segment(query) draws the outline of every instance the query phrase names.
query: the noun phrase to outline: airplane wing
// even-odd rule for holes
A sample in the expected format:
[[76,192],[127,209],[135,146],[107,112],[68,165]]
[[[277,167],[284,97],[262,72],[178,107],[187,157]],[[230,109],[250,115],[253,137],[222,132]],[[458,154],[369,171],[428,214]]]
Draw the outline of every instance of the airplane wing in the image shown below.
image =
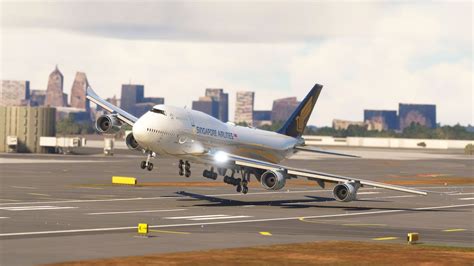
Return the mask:
[[108,102],[100,97],[95,93],[91,87],[87,87],[86,94],[86,98],[111,113],[116,114],[117,114],[117,118],[123,122],[132,126],[138,119],[138,118],[134,116],[114,105]]
[[318,183],[322,181],[325,182],[337,183],[354,182],[358,183],[363,186],[368,186],[404,192],[421,195],[427,195],[426,192],[410,188],[399,186],[376,182],[372,181],[325,173],[312,170],[302,169],[267,162],[248,158],[229,154],[225,154],[226,158],[219,152],[214,154],[216,161],[227,164],[231,164],[240,166],[266,170],[282,170],[286,171],[288,175],[298,177],[304,177],[308,179],[317,181]]
[[348,157],[355,158],[362,158],[359,156],[353,155],[340,153],[331,151],[324,150],[318,149],[312,147],[306,146],[295,146],[294,149],[298,151],[303,151],[315,153],[319,153],[332,155]]

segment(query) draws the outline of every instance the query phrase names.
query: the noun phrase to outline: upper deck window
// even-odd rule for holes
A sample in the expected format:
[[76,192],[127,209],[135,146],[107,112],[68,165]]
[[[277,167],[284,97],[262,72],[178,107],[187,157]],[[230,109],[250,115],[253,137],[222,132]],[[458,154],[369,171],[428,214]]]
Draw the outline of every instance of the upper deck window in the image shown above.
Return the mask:
[[166,115],[165,111],[163,110],[158,109],[154,108],[153,107],[150,111],[154,113],[163,114],[161,115]]

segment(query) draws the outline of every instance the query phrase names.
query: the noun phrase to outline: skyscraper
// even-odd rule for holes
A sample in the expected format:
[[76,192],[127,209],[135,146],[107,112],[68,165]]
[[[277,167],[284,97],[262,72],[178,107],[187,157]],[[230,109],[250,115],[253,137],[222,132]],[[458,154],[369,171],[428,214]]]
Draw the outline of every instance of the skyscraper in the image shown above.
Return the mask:
[[219,119],[219,102],[215,101],[212,97],[208,96],[203,96],[205,97],[200,97],[198,101],[193,101],[192,104],[192,109],[195,110],[203,112],[218,119]]
[[124,84],[122,85],[121,94],[121,105],[120,107],[124,110],[132,114],[135,114],[135,109],[134,111],[135,104],[143,102],[144,96],[144,87],[143,85],[133,84]]
[[253,125],[253,121],[254,101],[254,92],[250,91],[239,91],[241,92],[237,92],[236,99],[235,117],[234,119],[235,123],[241,123],[243,122],[250,126]]
[[27,101],[30,97],[30,90],[29,81],[6,80],[2,80],[0,91],[0,105],[5,106],[17,106],[26,105]]
[[73,107],[86,110],[86,112],[89,112],[90,108],[89,101],[86,97],[86,90],[89,85],[87,78],[85,73],[81,72],[77,72],[73,84],[71,91],[71,100],[70,104],[72,108]]
[[297,99],[296,97],[287,97],[289,98],[284,98],[275,100],[273,101],[272,112],[271,118],[273,122],[285,122],[291,115],[296,109],[300,103]]
[[49,75],[49,78],[47,88],[45,101],[45,105],[55,107],[62,107],[67,106],[67,96],[63,91],[63,85],[64,79],[63,75],[59,70],[57,66],[56,66],[55,70]]
[[429,128],[436,128],[436,105],[424,104],[405,104],[399,103],[399,119],[400,131],[407,127],[413,122]]
[[364,121],[367,122],[367,121],[372,122],[380,123],[383,125],[383,129],[385,130],[389,129],[390,130],[397,130],[398,128],[398,118],[397,111],[393,110],[364,110]]
[[219,116],[215,117],[224,122],[228,122],[228,93],[224,93],[222,88],[207,88],[205,94],[205,96],[211,97],[212,99],[218,103],[218,115]]

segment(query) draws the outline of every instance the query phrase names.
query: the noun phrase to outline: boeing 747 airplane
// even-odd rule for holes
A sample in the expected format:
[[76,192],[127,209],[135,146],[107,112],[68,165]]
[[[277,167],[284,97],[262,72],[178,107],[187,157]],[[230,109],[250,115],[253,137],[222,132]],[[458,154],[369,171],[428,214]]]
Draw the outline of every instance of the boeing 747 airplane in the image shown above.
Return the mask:
[[[344,202],[352,201],[356,199],[358,189],[363,186],[369,186],[422,195],[428,195],[424,191],[360,179],[330,174],[312,170],[301,169],[280,164],[282,160],[299,151],[321,153],[352,157],[356,156],[316,149],[305,145],[302,135],[313,109],[322,89],[322,85],[316,84],[280,129],[276,132],[265,131],[250,127],[239,126],[232,123],[224,123],[217,119],[202,112],[165,105],[156,105],[148,112],[138,118],[115,106],[101,98],[88,86],[87,91],[87,99],[111,113],[100,116],[95,123],[95,127],[99,132],[112,134],[120,131],[122,125],[127,124],[132,127],[132,132],[127,135],[125,141],[130,149],[144,152],[148,156],[139,166],[152,172],[153,166],[152,157],[169,156],[179,159],[178,171],[179,175],[189,177],[191,173],[191,163],[205,164],[209,167],[201,174],[207,178],[216,180],[219,176],[223,176],[223,182],[236,187],[237,192],[247,193],[251,174],[255,177],[266,190],[280,190],[285,186],[286,180],[301,177],[313,180],[324,189],[326,183],[335,183],[333,194],[336,200]],[[237,173],[241,177],[234,177]]]

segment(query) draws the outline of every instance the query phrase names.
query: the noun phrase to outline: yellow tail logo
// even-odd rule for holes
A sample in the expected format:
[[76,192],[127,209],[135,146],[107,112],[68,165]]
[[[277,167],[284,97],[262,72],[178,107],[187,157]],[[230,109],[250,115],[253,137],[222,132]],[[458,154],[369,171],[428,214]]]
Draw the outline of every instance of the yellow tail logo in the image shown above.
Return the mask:
[[296,128],[297,132],[301,134],[303,133],[307,120],[308,119],[310,114],[311,114],[312,108],[314,104],[313,101],[313,96],[310,97],[312,98],[310,98],[302,109],[300,113],[296,118],[297,127]]

